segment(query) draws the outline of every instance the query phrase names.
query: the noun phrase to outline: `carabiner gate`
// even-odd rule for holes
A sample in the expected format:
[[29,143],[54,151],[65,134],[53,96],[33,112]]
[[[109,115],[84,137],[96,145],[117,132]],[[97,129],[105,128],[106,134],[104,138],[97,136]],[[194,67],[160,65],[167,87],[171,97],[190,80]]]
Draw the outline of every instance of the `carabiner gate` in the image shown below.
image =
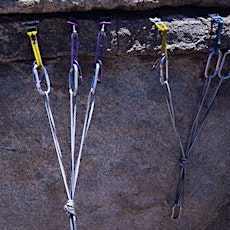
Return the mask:
[[[36,83],[36,87],[39,93],[42,95],[48,94],[50,91],[50,82],[47,70],[46,69],[43,65],[41,68],[41,72],[39,77],[38,70],[38,65],[35,63],[34,62],[33,68],[33,72]],[[41,85],[42,80],[41,80],[44,76],[46,84],[47,89],[46,90],[42,90]]]
[[78,65],[74,63],[72,67],[70,68],[69,75],[69,91],[71,94],[72,92],[74,96],[76,96],[78,89],[79,81],[80,83],[79,69]]
[[168,72],[168,57],[167,57],[163,55],[160,60],[160,81],[162,85],[164,85],[166,81],[167,83],[169,79]]
[[[220,68],[220,65],[222,57],[222,52],[219,50],[216,52],[214,49],[211,53],[210,51],[207,62],[205,69],[205,77],[208,78],[215,78],[213,77],[217,76],[218,73]],[[211,74],[209,74],[209,70],[211,61],[214,55],[216,55],[217,53],[218,57],[215,68],[215,71]]]
[[222,61],[219,68],[218,75],[221,79],[226,79],[230,78],[230,70],[229,73],[226,75],[222,75],[221,73],[223,69],[224,64],[226,60],[228,54],[229,55],[230,54],[230,50],[228,50],[224,55],[222,59]]

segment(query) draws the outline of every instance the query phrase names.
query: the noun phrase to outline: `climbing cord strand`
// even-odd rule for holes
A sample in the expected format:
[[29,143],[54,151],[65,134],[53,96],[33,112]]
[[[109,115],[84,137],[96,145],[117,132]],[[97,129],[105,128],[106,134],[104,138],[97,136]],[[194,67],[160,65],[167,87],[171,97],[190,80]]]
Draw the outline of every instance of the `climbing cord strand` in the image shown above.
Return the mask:
[[150,21],[153,22],[157,29],[162,32],[161,56],[155,63],[153,67],[155,69],[159,64],[160,66],[160,81],[163,88],[164,95],[165,97],[168,110],[174,130],[177,139],[183,156],[185,157],[184,149],[182,143],[178,130],[176,123],[175,115],[170,86],[169,83],[168,63],[167,45],[166,41],[167,35],[167,28],[166,24],[162,22],[159,18],[149,18]]
[[[70,228],[71,230],[75,230],[76,228],[76,220],[74,206],[71,197],[70,191],[68,187],[67,179],[64,166],[62,159],[62,155],[60,145],[58,139],[54,120],[52,111],[50,105],[49,98],[50,86],[50,82],[47,70],[46,69],[42,63],[40,53],[38,46],[38,41],[36,36],[37,34],[37,28],[34,24],[34,23],[38,24],[38,21],[34,21],[30,22],[25,22],[22,24],[26,26],[27,34],[29,36],[36,61],[33,64],[33,66],[32,70],[36,86],[36,88],[40,95],[42,95],[47,115],[51,131],[58,160],[59,164],[66,193],[68,201],[64,207],[65,211],[67,212],[70,217]],[[45,78],[45,81],[46,89],[44,90],[41,84],[42,83]]]
[[181,168],[180,178],[181,178],[177,191],[177,203],[173,205],[172,214],[172,216],[177,215],[179,215],[181,211],[181,202],[184,191],[184,180],[186,171],[185,169],[185,165],[187,161],[185,153],[179,132],[177,127],[174,109],[171,91],[169,83],[168,68],[168,63],[167,46],[166,42],[167,32],[167,27],[160,19],[156,18],[150,18],[150,21],[154,23],[157,29],[161,31],[162,33],[161,57],[161,58],[156,61],[153,67],[154,70],[159,64],[160,66],[160,80],[161,84],[163,87],[164,95],[165,97],[168,110],[174,130],[176,137],[180,147],[182,156],[181,162],[182,170]]
[[[73,191],[75,191],[77,183],[79,172],[81,158],[84,144],[90,125],[92,118],[94,110],[96,99],[96,93],[97,83],[101,81],[101,75],[102,59],[104,47],[104,43],[106,35],[105,30],[105,26],[110,24],[112,23],[104,20],[100,22],[101,28],[98,34],[97,41],[95,57],[95,62],[94,64],[95,68],[95,72],[92,81],[91,88],[89,92],[86,106],[85,117],[82,132],[82,136],[81,138],[79,151],[77,159],[75,166],[75,173],[73,187]],[[100,53],[100,57],[98,57],[99,52]],[[101,41],[101,37],[103,38]]]
[[[210,111],[219,90],[224,79],[230,78],[230,73],[226,75],[222,75],[222,70],[225,63],[226,58],[230,51],[227,51],[222,60],[222,54],[219,48],[221,44],[221,32],[224,21],[220,16],[215,14],[216,15],[210,15],[212,18],[212,22],[211,27],[212,29],[213,23],[217,23],[218,25],[216,33],[216,37],[213,51],[209,54],[205,70],[206,81],[202,92],[201,99],[199,104],[197,113],[193,122],[188,139],[187,144],[186,150],[184,149],[176,123],[176,121],[172,99],[171,90],[169,85],[168,72],[168,60],[166,43],[167,31],[167,26],[158,18],[149,18],[151,22],[153,22],[158,30],[162,32],[161,58],[156,61],[153,67],[154,70],[160,64],[160,81],[163,87],[167,105],[169,113],[173,126],[174,130],[180,146],[181,152],[181,158],[179,162],[180,166],[181,166],[178,185],[176,195],[176,199],[173,205],[171,215],[172,219],[176,219],[180,216],[182,209],[182,204],[184,196],[185,181],[186,175],[186,168],[188,157],[200,133],[206,119]],[[210,99],[206,108],[206,110],[204,106],[205,101],[207,101],[208,93],[210,88],[211,80],[218,75],[220,79],[219,83]],[[214,56],[217,56],[217,60],[214,72],[210,74],[209,72],[211,63],[211,61]],[[203,116],[201,116],[201,112],[203,112]]]

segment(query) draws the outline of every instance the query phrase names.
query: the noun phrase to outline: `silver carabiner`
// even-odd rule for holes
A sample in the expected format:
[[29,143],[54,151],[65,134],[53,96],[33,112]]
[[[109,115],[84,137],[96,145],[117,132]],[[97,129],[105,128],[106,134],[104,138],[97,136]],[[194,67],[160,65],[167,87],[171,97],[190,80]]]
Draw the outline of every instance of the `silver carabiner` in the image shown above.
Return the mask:
[[47,70],[46,69],[43,65],[41,68],[41,72],[40,76],[45,77],[46,86],[47,88],[46,90],[42,90],[41,85],[42,80],[41,79],[39,76],[38,71],[38,65],[35,63],[33,66],[33,72],[36,83],[36,88],[41,95],[44,95],[49,93],[50,91],[50,82]]
[[168,57],[167,57],[164,55],[160,60],[160,81],[162,85],[164,85],[166,81],[167,83],[169,79],[168,72]]
[[73,64],[73,65],[69,72],[69,91],[71,94],[72,92],[75,97],[76,95],[78,90],[79,78],[79,69],[77,65],[78,64]]
[[[222,52],[219,50],[216,52],[214,49],[211,53],[210,51],[208,58],[205,70],[205,77],[208,78],[215,78],[213,77],[217,76],[218,72],[219,72],[220,64],[222,56]],[[211,73],[209,76],[209,71],[211,60],[216,53],[218,56],[217,62],[216,63],[215,70],[212,75]]]
[[176,219],[180,217],[182,210],[182,205],[177,203],[175,203],[172,208],[171,218],[174,219]]
[[226,79],[230,78],[230,70],[229,73],[227,75],[223,75],[221,74],[224,64],[226,60],[227,55],[230,54],[230,50],[228,50],[224,55],[221,62],[218,73],[218,76],[222,79]]

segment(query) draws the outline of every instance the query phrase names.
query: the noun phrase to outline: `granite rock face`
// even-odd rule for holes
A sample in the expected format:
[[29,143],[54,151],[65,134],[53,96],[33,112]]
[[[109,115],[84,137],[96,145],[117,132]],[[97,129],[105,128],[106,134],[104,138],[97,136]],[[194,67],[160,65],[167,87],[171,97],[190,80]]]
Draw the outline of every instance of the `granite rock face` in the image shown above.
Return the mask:
[[[143,57],[109,57],[103,62],[104,74],[103,81],[98,87],[95,111],[83,154],[75,202],[79,229],[111,230],[124,229],[179,229],[213,229],[218,230],[227,229],[229,225],[229,157],[230,145],[228,139],[230,131],[230,96],[229,91],[230,81],[226,80],[223,85],[202,131],[188,161],[185,200],[181,217],[178,221],[171,221],[170,215],[175,196],[179,173],[180,150],[176,140],[159,80],[159,70],[152,71],[153,58]],[[5,230],[25,230],[34,229],[59,230],[68,229],[68,219],[62,207],[67,202],[42,98],[35,89],[31,74],[31,61],[0,64],[0,102],[1,114],[0,118],[1,154],[1,213],[0,229]],[[203,75],[205,55],[190,55],[189,57],[174,56],[170,58],[170,80],[178,125],[184,145],[197,108],[204,83]],[[49,73],[52,86],[50,96],[50,102],[53,110],[67,173],[69,168],[69,113],[67,80],[69,58],[57,58],[44,61]],[[79,89],[78,124],[78,144],[81,130],[85,106],[93,72],[93,58],[89,56],[79,56],[85,79]],[[219,80],[215,79],[211,88],[213,92]]]
[[[8,16],[3,16],[0,25],[1,32],[0,43],[1,52],[0,55],[0,60],[4,62],[8,61],[33,59],[33,55],[29,39],[21,22],[32,18],[41,21],[38,25],[38,38],[41,54],[45,58],[51,58],[65,56],[69,55],[69,48],[70,36],[72,28],[66,23],[70,15],[78,18],[79,31],[79,52],[83,55],[94,55],[96,43],[97,34],[99,30],[98,23],[100,18],[100,14],[96,14],[89,18],[77,15],[77,13],[72,14],[42,15],[33,15],[29,17],[19,16],[14,17]],[[112,25],[107,27],[107,40],[105,54],[107,56],[127,55],[131,56],[140,55],[158,55],[160,50],[161,42],[161,34],[150,22],[148,16],[155,16],[155,14],[141,14],[137,17],[132,13],[128,14],[130,17],[125,17],[125,13],[117,13],[117,15],[111,15],[111,19]],[[167,47],[170,53],[178,54],[207,53],[215,45],[216,27],[211,30],[211,22],[207,12],[203,13],[205,17],[198,11],[196,15],[188,17],[176,15],[162,11],[162,19],[168,27]],[[226,15],[222,31],[221,43],[221,49],[225,50],[229,48],[230,32],[230,16]]]
[[[38,37],[41,54],[51,80],[50,101],[54,116],[67,174],[69,174],[70,138],[70,131],[68,81],[70,40],[71,28],[66,23],[69,16],[77,18],[80,44],[79,51],[79,61],[83,71],[83,81],[79,88],[78,100],[77,145],[78,150],[87,97],[94,71],[94,57],[99,18],[105,15],[111,17],[112,25],[107,28],[107,40],[105,54],[103,61],[103,82],[98,85],[96,106],[88,136],[84,147],[75,202],[79,230],[179,230],[183,229],[210,230],[230,229],[229,175],[230,96],[229,91],[230,79],[224,80],[213,106],[188,160],[185,196],[181,218],[175,221],[170,218],[171,210],[175,197],[179,174],[180,151],[169,116],[159,77],[159,69],[153,70],[152,66],[160,56],[161,35],[149,21],[148,17],[161,17],[168,27],[167,45],[169,53],[169,76],[178,127],[184,147],[199,103],[205,81],[204,72],[208,54],[215,44],[216,26],[211,31],[211,23],[207,13],[215,13],[217,8],[225,20],[222,32],[220,49],[224,54],[230,47],[230,30],[229,1],[106,1],[44,1],[0,1],[0,29],[0,171],[0,230],[7,230],[58,230],[69,229],[68,217],[64,213],[63,207],[67,201],[53,142],[42,98],[35,89],[31,68],[34,59],[29,40],[21,21],[35,19],[40,21],[38,28]],[[216,77],[212,81],[210,89],[213,93],[220,80]],[[224,67],[225,73],[229,71],[229,56]],[[54,14],[47,14],[42,12],[59,12]],[[4,13],[27,13],[6,15]],[[168,4],[175,8],[165,8]],[[144,9],[154,9],[149,12]],[[132,10],[123,11],[118,9]]]
[[174,7],[185,6],[208,7],[220,7],[222,8],[230,6],[229,0],[224,0],[220,1],[216,0],[95,0],[34,0],[21,0],[13,1],[9,0],[0,1],[0,14],[13,13],[35,13],[53,12],[74,11],[78,11],[101,10],[99,9],[108,10],[116,9],[129,10],[149,10],[162,7]]

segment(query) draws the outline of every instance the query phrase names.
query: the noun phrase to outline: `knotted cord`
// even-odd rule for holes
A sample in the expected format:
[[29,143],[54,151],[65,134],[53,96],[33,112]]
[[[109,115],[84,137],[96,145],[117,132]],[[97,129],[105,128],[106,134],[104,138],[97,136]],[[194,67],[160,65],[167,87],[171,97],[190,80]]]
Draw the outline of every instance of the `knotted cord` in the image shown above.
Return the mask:
[[[50,83],[49,77],[46,69],[42,63],[36,35],[37,35],[37,29],[36,25],[39,21],[34,21],[30,22],[25,22],[22,24],[26,25],[27,33],[30,38],[36,61],[33,63],[33,73],[36,84],[37,91],[43,96],[44,103],[53,139],[58,160],[67,197],[67,202],[64,206],[64,209],[69,216],[70,226],[70,230],[77,230],[76,212],[74,205],[74,197],[79,171],[81,157],[84,144],[90,125],[92,119],[96,98],[96,89],[102,65],[102,57],[104,48],[104,44],[106,36],[105,30],[105,26],[111,23],[103,20],[100,24],[102,26],[97,39],[97,46],[95,58],[95,73],[92,82],[91,88],[88,97],[86,107],[85,117],[79,151],[75,166],[75,147],[76,131],[77,109],[77,98],[78,86],[82,80],[82,74],[80,66],[78,62],[78,34],[76,28],[76,23],[72,21],[67,22],[73,26],[73,31],[71,35],[71,67],[69,73],[69,84],[70,106],[70,123],[71,155],[71,163],[70,161],[71,169],[70,186],[68,187],[67,179],[62,157],[60,145],[58,140],[57,133],[53,116],[49,101]],[[40,85],[44,79],[47,89],[43,91],[44,86]]]
[[[188,139],[187,144],[186,150],[184,150],[180,136],[177,128],[175,115],[173,105],[171,91],[168,80],[168,59],[166,45],[167,26],[157,18],[150,18],[150,21],[154,23],[157,29],[162,32],[161,58],[154,64],[154,70],[160,62],[160,80],[162,85],[164,89],[164,93],[169,113],[173,126],[176,136],[180,146],[181,152],[181,158],[179,163],[181,167],[176,195],[176,199],[173,205],[171,217],[176,220],[180,216],[182,209],[182,204],[184,197],[184,192],[186,173],[186,168],[188,157],[191,152],[198,137],[201,131],[205,121],[210,111],[219,90],[224,79],[230,78],[230,73],[225,76],[221,74],[226,58],[230,51],[227,51],[222,60],[222,54],[220,50],[221,40],[221,31],[224,20],[218,15],[210,15],[212,18],[212,25],[217,22],[218,26],[215,42],[214,49],[209,55],[206,67],[205,72],[206,79],[197,113],[193,122]],[[219,82],[205,110],[204,104],[207,99],[212,79],[218,75],[220,78]],[[214,55],[217,55],[218,57],[214,73],[209,75],[209,71],[211,60]],[[203,110],[203,116],[200,114]],[[164,69],[164,63],[165,65],[165,72]]]

